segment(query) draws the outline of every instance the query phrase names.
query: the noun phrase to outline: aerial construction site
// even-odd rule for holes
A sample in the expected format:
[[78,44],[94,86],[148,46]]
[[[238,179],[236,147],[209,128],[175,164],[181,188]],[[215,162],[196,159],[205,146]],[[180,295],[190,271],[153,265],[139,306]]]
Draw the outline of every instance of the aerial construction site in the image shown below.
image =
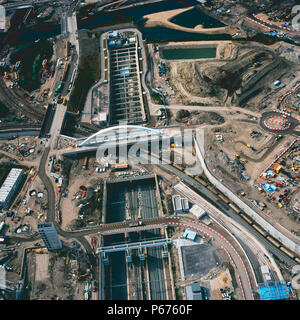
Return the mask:
[[152,0],[146,3],[140,0],[72,1],[59,0],[52,3],[46,1],[22,4],[17,1],[3,4],[8,13],[9,27],[0,34],[0,149],[0,300],[136,300],[200,300],[298,300],[300,291],[295,279],[294,267],[300,264],[300,105],[299,31],[294,24],[293,1],[255,1],[198,1]]

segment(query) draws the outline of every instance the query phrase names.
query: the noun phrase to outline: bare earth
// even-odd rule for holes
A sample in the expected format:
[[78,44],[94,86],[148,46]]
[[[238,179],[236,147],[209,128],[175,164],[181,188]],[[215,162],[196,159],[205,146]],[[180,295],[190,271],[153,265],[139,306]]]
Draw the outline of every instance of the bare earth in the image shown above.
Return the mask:
[[145,27],[159,27],[157,26],[165,27],[173,29],[187,32],[207,34],[218,34],[231,33],[231,32],[230,28],[226,27],[214,28],[205,28],[200,24],[198,25],[194,28],[189,28],[177,25],[169,21],[175,16],[191,9],[193,7],[187,7],[189,8],[171,10],[162,12],[155,13],[144,16],[144,18],[148,19],[145,24]]

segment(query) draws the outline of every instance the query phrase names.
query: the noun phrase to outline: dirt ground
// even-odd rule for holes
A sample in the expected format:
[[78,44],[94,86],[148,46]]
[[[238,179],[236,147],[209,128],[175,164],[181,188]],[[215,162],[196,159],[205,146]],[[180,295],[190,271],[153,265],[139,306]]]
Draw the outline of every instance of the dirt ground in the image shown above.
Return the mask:
[[[263,131],[256,125],[251,123],[247,123],[247,130],[245,130],[245,123],[237,123],[235,122],[221,128],[218,133],[222,135],[225,141],[221,143],[216,141],[215,134],[209,133],[206,129],[206,149],[207,147],[206,160],[208,165],[215,175],[237,195],[244,191],[246,195],[242,198],[248,205],[253,206],[252,200],[261,201],[265,203],[267,207],[264,211],[260,211],[261,215],[275,225],[280,225],[286,229],[297,233],[300,232],[300,224],[291,217],[287,210],[278,207],[277,203],[269,200],[266,193],[261,193],[255,186],[265,182],[264,180],[260,179],[260,175],[295,138],[291,136],[286,136],[278,142],[275,141],[273,136]],[[241,163],[245,166],[245,172],[249,177],[250,181],[241,180],[239,170],[233,168],[227,164],[228,158],[233,162],[236,154],[239,154]],[[254,139],[249,135],[252,130],[263,133],[259,140]],[[248,148],[247,144],[252,145],[257,151],[255,152]]]
[[77,275],[85,273],[86,263],[87,259],[86,255],[79,245],[79,247],[74,247],[72,241],[65,243],[64,250],[58,254],[49,252],[42,254],[31,252],[27,253],[26,261],[28,268],[27,276],[28,276],[27,284],[30,283],[31,288],[29,293],[31,298],[32,299],[44,300],[57,299],[58,296],[60,300],[84,300],[84,287],[87,282],[91,282],[90,277],[84,277],[82,281],[77,280]]
[[80,186],[90,187],[95,185],[101,180],[107,180],[110,176],[110,170],[105,172],[96,172],[93,167],[99,164],[95,162],[96,158],[89,158],[87,170],[82,169],[83,159],[73,161],[71,169],[69,175],[68,196],[65,198],[61,198],[60,206],[62,213],[62,228],[67,230],[75,219],[78,219],[78,215],[79,209],[76,205],[76,199],[72,199],[76,193],[80,191]]
[[[214,272],[212,271],[208,277],[208,278],[213,277],[209,281],[211,300],[222,300],[222,296],[220,290],[221,288],[224,289],[224,287],[229,287],[231,292],[232,290],[233,292],[232,279],[229,270],[226,268],[222,270],[217,270]],[[236,293],[235,295],[238,301],[239,299]],[[204,283],[208,280],[205,281],[204,279],[203,283]]]

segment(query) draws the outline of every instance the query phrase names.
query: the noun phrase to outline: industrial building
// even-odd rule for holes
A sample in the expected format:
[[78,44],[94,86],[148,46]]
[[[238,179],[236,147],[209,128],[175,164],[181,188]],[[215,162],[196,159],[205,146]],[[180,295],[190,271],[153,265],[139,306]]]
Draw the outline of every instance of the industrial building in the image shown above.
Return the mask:
[[109,53],[110,88],[109,121],[110,124],[119,124],[119,121],[125,121],[129,124],[138,124],[146,122],[146,117],[142,93],[141,78],[142,71],[140,69],[140,65],[139,50],[141,49],[138,44],[138,39],[136,33],[123,33],[114,31],[108,33],[107,45]]
[[38,224],[38,231],[48,250],[50,251],[59,250],[62,248],[62,244],[60,239],[57,233],[54,225],[52,221],[51,223],[48,223]]
[[185,290],[186,300],[204,300],[203,298],[202,289],[199,283],[197,282],[193,283],[191,285],[185,286]]
[[189,203],[187,198],[182,198],[178,195],[174,195],[173,197],[172,195],[172,201],[174,212],[175,213],[189,212]]
[[183,198],[181,199],[182,205],[182,211],[185,212],[189,212],[189,203],[187,198]]
[[174,213],[178,214],[176,213],[180,213],[184,210],[182,210],[182,206],[181,199],[179,195],[175,195],[173,196],[172,197],[172,201],[174,212]]
[[196,237],[197,237],[197,233],[194,231],[187,229],[186,229],[182,237],[183,238],[188,240],[195,241]]
[[0,189],[0,209],[9,209],[10,206],[16,195],[20,189],[24,181],[25,175],[25,174],[22,169],[14,168],[12,168]]

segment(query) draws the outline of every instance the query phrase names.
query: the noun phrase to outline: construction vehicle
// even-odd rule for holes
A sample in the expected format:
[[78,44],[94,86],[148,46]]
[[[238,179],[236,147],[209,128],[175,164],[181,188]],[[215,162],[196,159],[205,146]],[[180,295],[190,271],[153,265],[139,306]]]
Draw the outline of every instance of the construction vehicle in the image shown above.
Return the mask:
[[40,254],[44,254],[46,252],[42,249],[32,249],[32,253],[33,252]]
[[5,71],[4,74],[5,79],[9,79],[8,73]]
[[80,280],[85,278],[90,275],[88,274],[90,273],[86,273],[86,274],[79,275],[77,276],[77,280]]
[[64,97],[63,100],[62,104],[65,105],[66,105],[67,101],[66,97]]
[[88,157],[85,157],[83,163],[82,167],[85,171],[87,168]]

